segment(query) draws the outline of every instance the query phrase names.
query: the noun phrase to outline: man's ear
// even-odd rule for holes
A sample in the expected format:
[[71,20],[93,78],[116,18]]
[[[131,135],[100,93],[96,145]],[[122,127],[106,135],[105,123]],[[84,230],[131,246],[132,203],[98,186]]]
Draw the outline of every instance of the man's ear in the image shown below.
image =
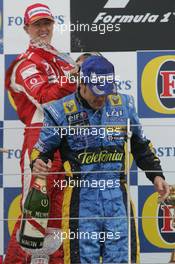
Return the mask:
[[23,28],[26,33],[29,34],[28,31],[28,26],[24,25],[24,27]]

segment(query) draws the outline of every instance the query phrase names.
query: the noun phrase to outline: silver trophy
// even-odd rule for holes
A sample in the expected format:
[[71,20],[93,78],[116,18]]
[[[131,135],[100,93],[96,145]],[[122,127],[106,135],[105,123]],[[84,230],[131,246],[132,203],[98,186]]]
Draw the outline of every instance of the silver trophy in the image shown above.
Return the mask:
[[[49,262],[49,256],[51,255],[61,247],[62,243],[62,238],[61,231],[60,229],[48,228],[47,229],[47,234],[44,240],[44,243],[42,248],[40,249],[31,249],[23,248],[24,251],[28,253],[27,254],[31,255],[31,264],[48,264]],[[17,236],[17,241],[19,241],[19,231],[18,229]]]
[[48,264],[49,262],[49,256],[48,255],[36,256],[32,255],[31,262],[31,264]]

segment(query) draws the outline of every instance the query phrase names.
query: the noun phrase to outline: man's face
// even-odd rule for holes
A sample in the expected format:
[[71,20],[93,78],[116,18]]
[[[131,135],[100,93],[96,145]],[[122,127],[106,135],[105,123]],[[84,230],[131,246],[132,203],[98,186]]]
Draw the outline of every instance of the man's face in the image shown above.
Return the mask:
[[43,18],[29,25],[26,25],[24,28],[24,29],[29,35],[32,40],[38,39],[47,44],[48,43],[50,44],[52,39],[53,31],[54,22],[53,21],[49,19]]
[[106,95],[100,96],[95,96],[88,87],[87,85],[83,85],[83,89],[82,87],[83,93],[81,93],[82,97],[86,100],[90,107],[91,107],[95,110],[101,109],[104,105],[106,101],[107,96]]

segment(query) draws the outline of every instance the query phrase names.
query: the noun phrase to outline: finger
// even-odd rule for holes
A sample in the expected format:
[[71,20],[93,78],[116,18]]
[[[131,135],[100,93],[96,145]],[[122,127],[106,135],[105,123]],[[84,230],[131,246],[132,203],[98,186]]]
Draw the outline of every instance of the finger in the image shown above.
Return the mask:
[[42,177],[47,177],[48,173],[49,174],[48,170],[44,171],[46,170],[44,169],[33,168],[32,173],[33,176],[37,177],[44,176]]
[[160,195],[161,193],[163,190],[163,189],[160,184],[156,183],[155,185],[155,189]]
[[37,164],[33,166],[33,172],[47,172],[48,170],[48,168],[46,167],[41,166],[43,165]]
[[160,194],[165,191],[165,188],[166,184],[165,183],[161,181],[158,181],[155,183],[155,187],[156,191],[160,193]]
[[164,188],[164,190],[160,192],[159,191],[161,201],[165,201],[168,197],[170,193],[170,189],[168,185],[165,185]]
[[52,165],[52,161],[49,159],[47,164],[47,168],[51,169]]
[[38,178],[45,179],[46,179],[47,175],[48,174],[44,174],[38,173],[36,174],[32,174],[33,176]]
[[48,168],[46,163],[43,161],[39,159],[37,159],[34,163],[33,167],[39,170],[42,170],[47,171]]
[[165,199],[168,198],[168,197],[170,193],[170,189],[169,185],[165,185],[165,195],[164,193]]
[[39,166],[47,168],[47,162],[46,164],[43,160],[39,159],[37,161],[36,159],[35,165],[37,165],[38,163]]
[[159,194],[159,202],[164,202],[166,198],[166,194],[162,192],[158,192]]
[[9,151],[9,150],[4,148],[0,148],[0,152],[4,153],[8,153]]
[[160,195],[159,200],[160,202],[164,202],[167,198],[167,195]]

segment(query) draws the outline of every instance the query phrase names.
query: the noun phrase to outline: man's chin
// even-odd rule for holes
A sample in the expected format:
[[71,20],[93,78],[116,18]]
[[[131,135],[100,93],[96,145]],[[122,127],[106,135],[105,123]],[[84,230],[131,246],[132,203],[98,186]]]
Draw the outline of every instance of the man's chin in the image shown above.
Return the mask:
[[50,44],[50,39],[47,37],[37,37],[37,38],[30,40],[34,43],[42,43],[48,45],[46,44]]
[[51,41],[47,38],[41,37],[40,40],[42,43],[49,44],[50,42]]
[[103,108],[104,104],[100,104],[102,105],[95,105],[92,107],[94,110],[98,110],[102,108]]

